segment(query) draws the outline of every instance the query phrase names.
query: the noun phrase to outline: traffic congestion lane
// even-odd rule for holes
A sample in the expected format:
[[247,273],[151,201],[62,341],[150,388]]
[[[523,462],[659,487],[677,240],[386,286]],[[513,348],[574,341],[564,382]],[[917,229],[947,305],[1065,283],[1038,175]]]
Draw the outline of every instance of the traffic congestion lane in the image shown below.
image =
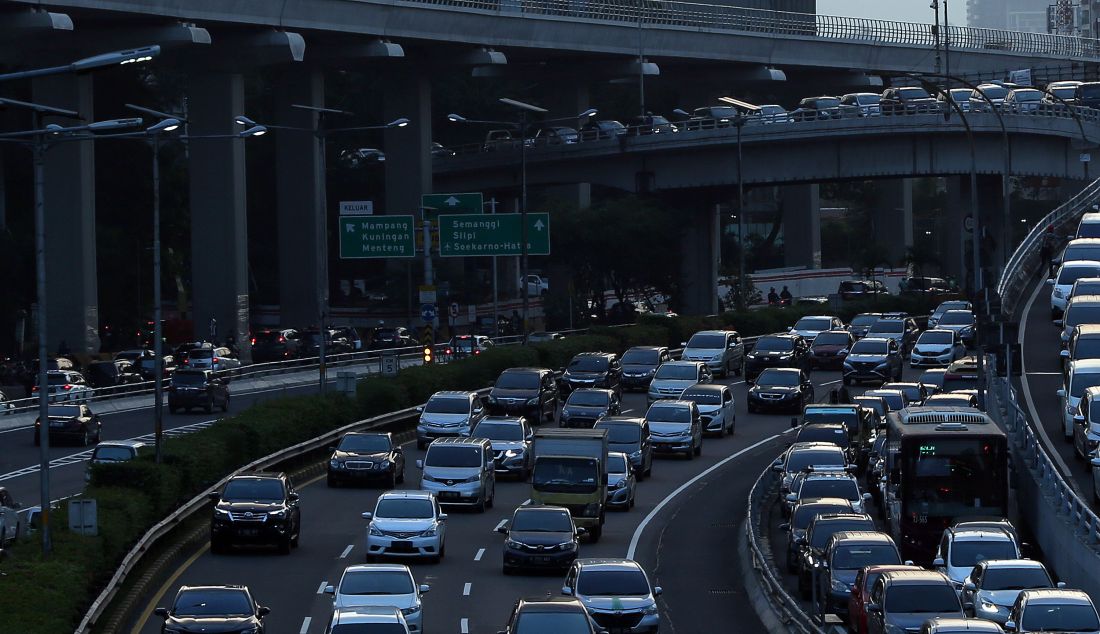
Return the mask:
[[[215,557],[206,552],[183,569],[179,577],[166,585],[167,595],[158,603],[164,606],[179,585],[187,583],[242,583],[250,586],[263,603],[279,608],[271,616],[269,632],[322,632],[332,610],[329,596],[316,594],[322,583],[336,580],[346,565],[363,561],[362,540],[366,524],[358,514],[372,509],[379,489],[329,489],[315,484],[301,489],[303,504],[303,547],[288,557],[264,553]],[[425,627],[432,631],[496,632],[506,620],[515,598],[560,593],[561,574],[504,577],[499,567],[503,537],[493,530],[530,497],[529,483],[499,481],[495,508],[484,514],[449,510],[446,559],[440,564],[413,564],[416,580],[433,586],[425,601]],[[704,441],[703,457],[691,461],[680,458],[658,459],[652,476],[639,485],[636,508],[629,512],[609,512],[603,538],[596,544],[581,543],[582,557],[624,557],[642,519],[678,488],[704,470],[755,443],[789,429],[789,416],[746,414],[744,383],[733,379],[738,403],[737,435]],[[296,569],[303,552],[328,564],[323,571],[312,560],[297,574],[316,577],[310,582],[281,583],[283,568]],[[642,416],[647,405],[643,394],[625,394],[624,412]],[[421,454],[408,447],[407,488],[414,488],[419,474],[413,465]],[[740,584],[736,570],[715,570],[715,583]],[[839,383],[839,373],[817,373],[814,378],[819,389]],[[642,539],[636,557],[656,557],[653,543]],[[155,632],[160,619],[145,618],[141,632]],[[739,615],[752,614],[747,603],[733,603],[730,608]],[[689,508],[669,504],[651,525],[658,525],[673,508]],[[673,612],[687,612],[691,605],[672,605],[665,602]],[[660,578],[655,576],[653,582],[660,586]],[[733,473],[744,471],[730,466]]]

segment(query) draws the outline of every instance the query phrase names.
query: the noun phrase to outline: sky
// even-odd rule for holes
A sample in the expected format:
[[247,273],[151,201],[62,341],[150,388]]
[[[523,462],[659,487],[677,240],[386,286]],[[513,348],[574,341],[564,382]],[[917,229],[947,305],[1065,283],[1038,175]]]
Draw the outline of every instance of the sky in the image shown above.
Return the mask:
[[[818,14],[852,17],[861,17],[912,22],[921,22],[932,23],[934,19],[934,11],[930,8],[931,0],[817,0],[817,10]],[[948,0],[950,24],[964,26],[966,18],[966,0]]]

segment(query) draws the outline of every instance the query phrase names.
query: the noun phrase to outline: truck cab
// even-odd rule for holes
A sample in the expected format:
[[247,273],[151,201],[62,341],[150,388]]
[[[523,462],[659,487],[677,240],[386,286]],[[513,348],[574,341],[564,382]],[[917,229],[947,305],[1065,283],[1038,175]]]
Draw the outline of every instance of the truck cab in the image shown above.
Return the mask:
[[586,529],[590,542],[596,542],[600,538],[605,517],[608,445],[606,429],[577,429],[537,429],[534,438],[534,467],[532,476],[531,504],[561,506],[569,509],[575,524]]

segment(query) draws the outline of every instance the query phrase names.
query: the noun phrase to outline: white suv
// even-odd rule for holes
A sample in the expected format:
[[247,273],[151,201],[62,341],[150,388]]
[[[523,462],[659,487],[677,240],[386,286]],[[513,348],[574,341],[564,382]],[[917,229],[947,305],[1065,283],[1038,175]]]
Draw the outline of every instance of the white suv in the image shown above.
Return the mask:
[[438,562],[445,554],[446,514],[442,513],[435,495],[426,491],[404,490],[386,492],[378,498],[374,512],[362,512],[362,517],[369,521],[366,538],[366,559],[372,561],[383,556],[402,557],[426,557]]
[[361,564],[349,566],[345,569],[337,585],[327,585],[324,592],[333,596],[333,606],[335,610],[369,607],[390,607],[397,608],[405,618],[410,632],[421,632],[423,628],[423,620],[421,595],[429,591],[430,585],[417,585],[408,566],[401,564]]

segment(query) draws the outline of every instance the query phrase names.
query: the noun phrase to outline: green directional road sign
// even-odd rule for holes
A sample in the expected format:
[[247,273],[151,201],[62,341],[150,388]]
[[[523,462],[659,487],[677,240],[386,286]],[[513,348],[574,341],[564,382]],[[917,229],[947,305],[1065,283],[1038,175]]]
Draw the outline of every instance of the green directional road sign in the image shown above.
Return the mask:
[[483,193],[477,193],[448,193],[423,195],[421,205],[425,210],[425,214],[429,219],[433,219],[440,214],[483,214]]
[[[439,216],[440,254],[444,257],[487,256],[500,256],[521,255],[521,213],[507,214],[464,214]],[[550,254],[549,217],[548,213],[528,213],[528,255],[546,255]]]
[[385,258],[415,257],[416,253],[414,238],[416,226],[412,215],[384,215],[380,216],[346,216],[339,219],[340,259]]

